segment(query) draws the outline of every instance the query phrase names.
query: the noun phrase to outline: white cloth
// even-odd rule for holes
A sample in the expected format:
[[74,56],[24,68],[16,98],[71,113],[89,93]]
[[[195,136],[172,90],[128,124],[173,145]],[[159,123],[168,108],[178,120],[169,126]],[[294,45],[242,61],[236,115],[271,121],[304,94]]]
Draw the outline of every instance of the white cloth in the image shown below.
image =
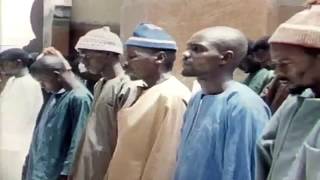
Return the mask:
[[0,180],[20,180],[22,169],[26,154],[27,154],[37,116],[43,103],[43,97],[40,85],[29,75],[18,78],[13,77],[9,79],[3,91],[0,95]]

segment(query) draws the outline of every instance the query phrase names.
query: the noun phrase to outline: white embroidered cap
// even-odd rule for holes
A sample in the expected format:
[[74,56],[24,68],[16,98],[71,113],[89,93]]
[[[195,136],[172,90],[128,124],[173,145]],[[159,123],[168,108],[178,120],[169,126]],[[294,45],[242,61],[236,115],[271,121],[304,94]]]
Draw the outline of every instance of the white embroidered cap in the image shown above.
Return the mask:
[[123,54],[123,45],[118,35],[112,32],[111,32],[109,27],[105,26],[105,27],[97,29],[92,30],[88,32],[83,36],[80,38],[75,47],[76,50],[83,49],[91,50],[104,51],[114,52],[119,54]]

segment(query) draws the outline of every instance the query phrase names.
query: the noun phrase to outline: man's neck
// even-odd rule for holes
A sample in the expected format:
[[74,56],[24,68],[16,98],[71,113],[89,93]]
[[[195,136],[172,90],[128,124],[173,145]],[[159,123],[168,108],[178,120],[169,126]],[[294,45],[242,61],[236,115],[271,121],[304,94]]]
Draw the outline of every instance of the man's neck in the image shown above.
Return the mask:
[[205,94],[209,94],[213,95],[222,93],[223,92],[224,92],[227,87],[227,83],[231,81],[232,81],[232,77],[224,77],[222,78],[198,78],[198,81],[201,86],[202,90],[204,93]]
[[124,71],[120,63],[118,62],[114,63],[110,68],[110,66],[106,66],[101,74],[103,78],[108,79],[106,80],[112,79],[122,74],[124,74]]
[[145,81],[145,82],[148,86],[148,88],[150,88],[154,86],[163,82],[168,79],[172,76],[171,73],[163,73],[159,74],[156,76],[151,77],[148,79],[143,80]]
[[29,72],[28,68],[24,67],[26,68],[23,68],[16,74],[15,75],[16,78],[22,77],[28,74],[29,74]]

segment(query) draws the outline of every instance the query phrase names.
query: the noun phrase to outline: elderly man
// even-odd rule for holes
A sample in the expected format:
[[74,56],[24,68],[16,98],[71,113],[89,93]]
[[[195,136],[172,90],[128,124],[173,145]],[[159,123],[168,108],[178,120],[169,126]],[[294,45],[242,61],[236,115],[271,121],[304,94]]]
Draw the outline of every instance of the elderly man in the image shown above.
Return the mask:
[[102,180],[106,174],[106,170],[107,170],[117,142],[117,114],[121,107],[130,106],[135,99],[135,87],[133,83],[131,83],[129,76],[125,75],[124,71],[120,64],[120,57],[123,53],[123,46],[119,36],[109,30],[109,26],[97,29],[91,30],[87,34],[80,38],[76,46],[76,48],[82,57],[82,61],[90,73],[102,75],[102,78],[95,84],[93,108],[90,114],[85,134],[82,140],[73,173],[73,179],[78,180]]
[[[288,180],[293,180],[297,179],[302,180],[315,180],[319,179],[319,147],[314,138],[318,135],[317,130],[313,128],[319,122],[320,116],[319,110],[320,108],[320,70],[320,52],[319,31],[320,23],[319,19],[320,15],[320,10],[319,1],[314,1],[315,5],[303,11],[298,13],[284,23],[280,25],[270,39],[272,59],[276,62],[278,76],[287,80],[290,85],[291,94],[299,94],[289,96],[272,118],[264,132],[261,140],[258,145],[257,180],[281,180],[288,176]],[[291,172],[290,169],[296,159],[297,161]],[[302,147],[301,153],[297,159],[297,154]],[[307,136],[311,139],[306,140]],[[314,130],[310,137],[312,129]]]
[[134,78],[145,80],[147,86],[136,101],[131,107],[120,110],[119,115],[119,134],[116,149],[109,168],[108,173],[105,179],[112,180],[171,180],[173,176],[176,159],[176,152],[179,142],[180,132],[183,116],[190,93],[186,86],[185,86],[170,74],[175,60],[175,56],[177,48],[175,42],[169,34],[162,28],[152,24],[139,24],[135,30],[132,37],[126,42],[128,63],[128,73]]
[[182,141],[178,153],[178,160],[175,180],[254,180],[255,164],[255,145],[266,122],[270,116],[270,112],[268,107],[259,96],[246,86],[233,80],[233,72],[247,53],[248,42],[245,36],[239,31],[235,29],[227,27],[211,27],[196,33],[189,40],[187,46],[187,50],[184,54],[184,62],[182,74],[185,76],[193,76],[197,78],[201,86],[202,91],[198,92],[190,101],[184,117],[184,124],[182,130]]

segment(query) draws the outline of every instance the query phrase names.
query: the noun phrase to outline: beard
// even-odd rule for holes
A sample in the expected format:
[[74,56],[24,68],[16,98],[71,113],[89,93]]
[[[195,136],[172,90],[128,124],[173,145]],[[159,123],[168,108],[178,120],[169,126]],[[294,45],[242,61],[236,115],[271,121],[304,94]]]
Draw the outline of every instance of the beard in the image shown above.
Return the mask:
[[302,86],[291,86],[293,87],[289,87],[289,93],[292,95],[301,95],[307,88],[308,90],[308,87]]

